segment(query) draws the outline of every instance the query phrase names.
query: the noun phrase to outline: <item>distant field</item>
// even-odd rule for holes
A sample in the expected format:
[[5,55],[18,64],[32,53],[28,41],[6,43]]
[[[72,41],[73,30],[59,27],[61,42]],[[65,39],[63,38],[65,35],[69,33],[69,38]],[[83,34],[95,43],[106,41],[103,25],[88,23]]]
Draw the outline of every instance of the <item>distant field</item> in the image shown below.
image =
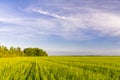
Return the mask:
[[82,56],[84,57],[28,57],[10,58],[0,58],[0,80],[120,80],[120,57],[94,57],[88,57]]

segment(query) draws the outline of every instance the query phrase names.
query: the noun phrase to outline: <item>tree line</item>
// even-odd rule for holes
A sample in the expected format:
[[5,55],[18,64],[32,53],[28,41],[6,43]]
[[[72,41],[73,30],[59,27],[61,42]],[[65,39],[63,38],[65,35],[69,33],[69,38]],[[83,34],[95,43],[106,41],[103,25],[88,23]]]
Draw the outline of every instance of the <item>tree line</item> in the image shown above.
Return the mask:
[[39,48],[26,48],[22,50],[20,47],[13,48],[15,47],[10,47],[9,49],[5,46],[0,46],[0,57],[10,57],[23,56],[48,56],[48,54],[46,53],[47,52]]

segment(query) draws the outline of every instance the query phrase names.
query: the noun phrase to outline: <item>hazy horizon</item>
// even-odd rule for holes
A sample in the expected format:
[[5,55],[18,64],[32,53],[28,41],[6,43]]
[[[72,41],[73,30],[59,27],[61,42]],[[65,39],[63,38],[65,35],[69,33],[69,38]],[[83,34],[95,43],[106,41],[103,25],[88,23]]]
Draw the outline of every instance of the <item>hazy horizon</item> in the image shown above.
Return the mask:
[[98,51],[48,51],[46,52],[50,55],[48,56],[61,56],[65,55],[68,56],[66,55],[71,56],[120,56],[120,51],[102,51],[96,50]]

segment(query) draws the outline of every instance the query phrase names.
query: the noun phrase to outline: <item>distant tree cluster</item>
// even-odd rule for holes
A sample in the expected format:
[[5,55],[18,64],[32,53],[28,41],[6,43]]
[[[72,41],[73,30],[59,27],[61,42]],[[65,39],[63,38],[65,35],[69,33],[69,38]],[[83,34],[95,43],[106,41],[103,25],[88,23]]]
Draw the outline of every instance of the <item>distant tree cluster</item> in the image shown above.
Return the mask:
[[42,49],[36,48],[26,48],[23,50],[24,54],[24,55],[29,56],[48,56],[48,54],[44,51]]
[[0,57],[10,57],[23,56],[48,56],[48,54],[44,51],[42,49],[36,48],[26,48],[22,50],[20,47],[13,48],[15,47],[10,47],[8,50],[8,48],[4,46],[0,46]]

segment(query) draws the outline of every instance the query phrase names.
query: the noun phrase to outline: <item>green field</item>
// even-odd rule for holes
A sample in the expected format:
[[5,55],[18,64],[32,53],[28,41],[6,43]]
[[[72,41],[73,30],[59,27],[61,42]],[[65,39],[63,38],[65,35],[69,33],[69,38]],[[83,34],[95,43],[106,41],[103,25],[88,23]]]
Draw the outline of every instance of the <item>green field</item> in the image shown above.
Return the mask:
[[9,58],[0,58],[0,80],[120,80],[120,57],[90,57],[85,56],[81,57],[27,57]]

